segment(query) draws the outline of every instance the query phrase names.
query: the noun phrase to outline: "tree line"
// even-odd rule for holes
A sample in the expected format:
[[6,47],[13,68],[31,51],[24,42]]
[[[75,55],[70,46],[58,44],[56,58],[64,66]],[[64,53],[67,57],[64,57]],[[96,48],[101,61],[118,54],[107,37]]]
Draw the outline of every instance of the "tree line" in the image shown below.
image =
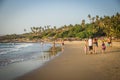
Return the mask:
[[120,38],[120,14],[118,13],[114,14],[116,15],[108,16],[100,17],[97,15],[94,17],[92,17],[89,13],[88,18],[90,22],[91,23],[86,23],[85,20],[82,20],[80,24],[74,24],[76,25],[69,24],[71,25],[65,25],[59,28],[58,28],[55,26],[53,27],[49,25],[48,26],[40,27],[31,27],[31,32],[32,30],[33,37],[40,38],[50,38],[48,37],[57,38],[82,38],[80,39],[91,37],[89,36],[94,37],[102,37],[100,36],[113,37]]
[[120,38],[120,13],[116,13],[115,15],[110,16],[106,16],[100,17],[97,15],[94,17],[93,18],[90,14],[88,15],[89,23],[85,23],[87,22],[84,20],[82,20],[80,24],[71,25],[73,24],[71,24],[62,26],[58,28],[57,26],[49,26],[51,25],[36,27],[31,27],[31,32],[27,33],[26,31],[28,30],[24,29],[24,31],[25,33],[20,35],[14,34],[8,35],[1,37],[0,36],[0,40],[8,39],[13,40],[11,39],[24,38],[31,40],[36,39],[53,38],[77,38],[82,39],[90,37],[99,37],[103,36],[110,37]]

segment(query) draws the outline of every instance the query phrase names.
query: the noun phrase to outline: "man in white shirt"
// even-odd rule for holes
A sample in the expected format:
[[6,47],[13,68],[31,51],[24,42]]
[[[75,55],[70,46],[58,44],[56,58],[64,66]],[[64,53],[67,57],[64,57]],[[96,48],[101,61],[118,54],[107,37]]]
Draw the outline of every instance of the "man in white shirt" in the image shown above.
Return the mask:
[[93,49],[93,41],[91,37],[90,37],[88,41],[89,51],[89,53],[92,53]]

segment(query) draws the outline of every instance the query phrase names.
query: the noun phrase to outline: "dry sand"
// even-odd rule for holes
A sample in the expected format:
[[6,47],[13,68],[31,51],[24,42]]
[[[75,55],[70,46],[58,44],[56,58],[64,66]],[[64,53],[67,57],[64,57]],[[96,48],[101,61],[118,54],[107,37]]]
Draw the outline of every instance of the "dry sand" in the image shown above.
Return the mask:
[[118,45],[117,47],[113,45],[113,47],[107,48],[107,50],[105,54],[101,54],[100,49],[96,50],[98,51],[98,54],[90,54],[88,55],[84,54],[83,43],[79,42],[65,42],[65,48],[63,52],[61,55],[46,63],[41,67],[40,68],[25,75],[21,77],[17,78],[17,80],[120,80],[120,48]]

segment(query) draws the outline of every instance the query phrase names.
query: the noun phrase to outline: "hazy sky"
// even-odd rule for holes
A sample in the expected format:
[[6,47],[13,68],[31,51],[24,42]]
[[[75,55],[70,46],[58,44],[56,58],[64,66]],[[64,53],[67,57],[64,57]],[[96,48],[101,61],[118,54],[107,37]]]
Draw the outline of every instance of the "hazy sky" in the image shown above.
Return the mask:
[[88,14],[91,14],[91,16],[95,16],[97,15],[101,16],[108,15],[110,16],[117,13],[118,11],[120,14],[120,0],[0,0],[0,34],[14,34],[12,33],[20,34],[24,32],[24,28],[25,30],[26,28],[28,33],[30,31],[30,27],[37,26],[43,26],[48,25],[55,26],[59,27],[63,25],[73,24],[80,24],[82,19],[85,19],[87,23],[88,21]]

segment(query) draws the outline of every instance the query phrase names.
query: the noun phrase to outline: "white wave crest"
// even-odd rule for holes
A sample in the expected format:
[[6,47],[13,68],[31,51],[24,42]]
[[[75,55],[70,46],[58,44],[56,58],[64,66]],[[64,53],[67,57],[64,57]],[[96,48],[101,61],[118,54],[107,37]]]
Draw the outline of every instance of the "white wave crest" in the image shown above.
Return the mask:
[[[17,44],[14,44],[14,47],[11,48],[10,46],[9,48],[2,48],[0,49],[0,56],[1,54],[7,54],[13,52],[21,50],[21,48],[29,47],[30,46],[34,45],[31,43],[29,44],[29,43],[17,43]],[[13,45],[13,44],[12,45]]]
[[23,48],[28,47],[34,45],[31,43],[32,44],[24,43],[23,44],[17,45],[16,44],[15,48]]

